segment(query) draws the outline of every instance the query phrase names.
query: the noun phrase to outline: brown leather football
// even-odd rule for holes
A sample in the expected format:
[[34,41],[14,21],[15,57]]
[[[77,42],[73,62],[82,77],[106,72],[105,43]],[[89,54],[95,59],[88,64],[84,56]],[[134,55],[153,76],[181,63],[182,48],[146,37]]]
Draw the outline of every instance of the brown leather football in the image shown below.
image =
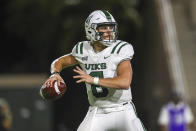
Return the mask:
[[40,96],[45,100],[56,100],[62,97],[65,92],[66,92],[67,88],[66,84],[64,82],[60,82],[60,86],[58,86],[57,81],[53,81],[55,82],[51,85],[53,86],[48,87],[43,84],[41,88],[40,89]]

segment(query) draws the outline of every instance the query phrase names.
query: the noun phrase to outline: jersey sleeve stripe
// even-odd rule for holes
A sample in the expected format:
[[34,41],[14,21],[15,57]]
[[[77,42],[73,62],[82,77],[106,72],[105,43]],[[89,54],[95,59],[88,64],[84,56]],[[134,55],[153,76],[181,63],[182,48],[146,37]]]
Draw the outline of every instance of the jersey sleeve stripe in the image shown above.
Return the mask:
[[76,46],[76,54],[78,54],[78,51],[79,41]]
[[112,50],[111,54],[112,54],[116,51],[115,50],[120,43],[121,43],[123,42],[119,42]]
[[124,46],[129,44],[126,43],[122,45],[121,45],[117,52],[118,55],[122,47],[124,47]]
[[83,54],[83,43],[81,43],[80,46],[80,54]]

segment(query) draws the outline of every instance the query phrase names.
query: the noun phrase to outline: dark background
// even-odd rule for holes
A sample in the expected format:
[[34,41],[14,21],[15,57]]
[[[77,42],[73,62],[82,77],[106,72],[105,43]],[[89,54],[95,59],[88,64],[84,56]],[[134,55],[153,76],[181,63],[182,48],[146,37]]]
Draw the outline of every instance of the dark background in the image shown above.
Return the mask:
[[[1,22],[0,26],[1,32],[1,37],[0,41],[3,47],[1,53],[1,61],[5,62],[1,66],[1,73],[33,73],[48,72],[49,65],[53,59],[62,55],[70,52],[73,47],[78,41],[85,40],[84,23],[85,20],[91,12],[97,9],[105,9],[110,11],[114,16],[119,25],[119,38],[130,42],[134,45],[136,45],[138,34],[141,30],[142,26],[142,17],[139,13],[143,10],[141,2],[133,4],[127,1],[128,5],[124,2],[116,1],[99,1],[89,2],[88,0],[84,0],[78,3],[71,3],[72,0],[67,0],[67,2],[62,0],[57,1],[37,0],[30,0],[27,2],[20,0],[1,0]],[[8,69],[10,70],[6,70],[5,67]],[[78,0],[74,0],[77,2]]]
[[[164,54],[160,40],[157,16],[154,5],[153,0],[99,0],[95,1],[87,0],[60,0],[56,1],[42,0],[1,0],[0,5],[0,41],[1,45],[0,58],[1,59],[0,70],[1,75],[14,74],[36,74],[43,73],[49,76],[50,65],[53,60],[65,54],[70,53],[75,44],[79,41],[86,40],[84,29],[84,21],[92,11],[99,9],[108,10],[115,18],[119,26],[119,39],[129,42],[133,45],[135,53],[132,63],[134,73],[133,77],[132,88],[133,100],[136,106],[138,114],[145,126],[149,130],[157,130],[157,118],[160,104],[157,98],[155,87],[160,85],[168,87],[170,84],[167,75],[168,71],[165,63]],[[75,67],[69,67],[61,73],[68,87],[67,91],[63,98],[54,102],[49,102],[50,118],[52,124],[48,125],[52,131],[69,131],[76,130],[78,126],[83,119],[88,108],[88,104],[86,90],[84,84],[76,84],[72,77],[74,74],[72,70]],[[34,87],[35,92],[41,87]],[[34,92],[31,91],[32,97],[39,98],[33,95]],[[153,107],[156,103],[157,107]],[[11,99],[8,93],[7,96]]]

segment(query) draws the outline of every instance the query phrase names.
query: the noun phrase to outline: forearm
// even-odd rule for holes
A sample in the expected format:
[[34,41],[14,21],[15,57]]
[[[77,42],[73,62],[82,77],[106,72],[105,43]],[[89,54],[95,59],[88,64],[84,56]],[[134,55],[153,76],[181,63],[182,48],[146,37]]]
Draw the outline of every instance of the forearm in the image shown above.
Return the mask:
[[61,61],[60,59],[57,59],[53,61],[51,65],[50,71],[51,73],[56,72],[61,72],[63,68],[63,64],[62,66]]
[[129,89],[132,79],[132,69],[129,61],[125,61],[123,62],[118,66],[117,71],[117,76],[116,76],[112,78],[99,78],[99,80],[98,85],[99,85],[110,88],[125,89]]
[[117,77],[111,78],[99,78],[99,80],[98,85],[99,85],[109,88],[124,89],[126,90],[129,89],[131,83],[131,79],[129,78],[125,78],[118,76]]
[[68,54],[63,56],[59,58],[58,58],[52,62],[50,71],[52,72],[50,73],[56,72],[60,72],[65,68],[73,65],[78,64],[74,57],[70,54]]

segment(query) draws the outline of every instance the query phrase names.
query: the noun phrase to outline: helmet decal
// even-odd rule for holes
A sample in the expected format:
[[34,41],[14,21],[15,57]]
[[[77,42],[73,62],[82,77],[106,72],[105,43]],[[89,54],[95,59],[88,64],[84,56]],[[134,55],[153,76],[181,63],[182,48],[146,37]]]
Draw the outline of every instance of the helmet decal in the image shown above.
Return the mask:
[[109,13],[107,11],[103,10],[102,10],[109,22],[110,20],[111,22],[111,17]]

